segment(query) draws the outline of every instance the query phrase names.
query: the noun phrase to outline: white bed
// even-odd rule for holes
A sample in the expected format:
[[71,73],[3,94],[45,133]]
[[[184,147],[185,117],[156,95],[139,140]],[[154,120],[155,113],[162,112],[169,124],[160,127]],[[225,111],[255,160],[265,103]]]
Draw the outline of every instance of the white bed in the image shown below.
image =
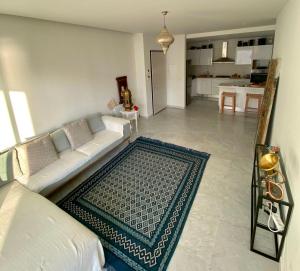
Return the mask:
[[12,182],[0,187],[0,271],[96,271],[103,270],[104,262],[104,255],[102,246],[97,236],[70,216],[48,200],[40,195],[30,191],[17,182]]

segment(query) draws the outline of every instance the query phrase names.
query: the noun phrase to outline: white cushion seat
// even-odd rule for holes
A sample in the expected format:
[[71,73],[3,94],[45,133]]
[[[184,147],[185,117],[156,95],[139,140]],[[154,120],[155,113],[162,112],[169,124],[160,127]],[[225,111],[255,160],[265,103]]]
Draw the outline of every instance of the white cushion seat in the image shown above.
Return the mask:
[[49,189],[52,185],[56,185],[60,184],[60,185],[64,182],[65,178],[72,174],[79,169],[87,162],[88,158],[85,154],[75,151],[68,150],[60,153],[59,159],[42,169],[36,173],[30,176],[23,175],[17,180],[33,191],[38,193],[42,192],[45,188]]
[[99,132],[94,134],[94,139],[76,149],[77,151],[86,155],[91,159],[95,157],[102,156],[114,148],[123,141],[123,135],[120,133],[109,130],[103,130]]
[[[65,150],[61,152],[58,152],[58,159],[30,176],[25,174],[15,178],[21,183],[31,190],[39,193],[43,195],[48,195],[56,189],[78,174],[84,169],[117,147],[130,137],[130,125],[129,121],[109,116],[103,116],[101,119],[101,127],[97,124],[100,128],[98,132],[91,135],[89,141],[73,149],[77,144],[67,144],[66,140],[68,140],[61,127],[55,134],[53,132],[51,136],[58,151]],[[75,139],[77,138],[76,132],[79,132],[79,136],[81,139],[82,130],[83,128],[79,125],[80,127],[75,129],[74,121],[71,126]],[[80,121],[88,128],[87,122],[83,120]],[[64,126],[64,131],[66,130],[66,126]],[[83,141],[79,140],[81,144]]]
[[50,271],[73,271],[77,270],[98,271],[102,270],[105,262],[103,250],[102,246],[97,236],[83,225],[54,204],[37,193],[33,193],[17,182],[13,181],[2,186],[0,192],[0,271],[35,271],[39,270]]

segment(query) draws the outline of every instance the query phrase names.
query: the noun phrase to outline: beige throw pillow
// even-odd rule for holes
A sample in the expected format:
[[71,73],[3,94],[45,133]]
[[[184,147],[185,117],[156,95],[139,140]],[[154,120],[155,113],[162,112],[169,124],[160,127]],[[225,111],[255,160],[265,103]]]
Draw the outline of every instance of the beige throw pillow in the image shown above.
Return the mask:
[[64,125],[64,130],[71,145],[72,149],[73,150],[74,150],[91,140],[93,139],[93,136],[90,129],[89,129],[87,121],[84,119],[80,119],[82,120],[75,121]]
[[53,143],[49,135],[47,135],[33,140],[16,147],[17,151],[18,158],[21,170],[25,176],[30,176],[32,175],[53,162],[58,159],[58,156]]

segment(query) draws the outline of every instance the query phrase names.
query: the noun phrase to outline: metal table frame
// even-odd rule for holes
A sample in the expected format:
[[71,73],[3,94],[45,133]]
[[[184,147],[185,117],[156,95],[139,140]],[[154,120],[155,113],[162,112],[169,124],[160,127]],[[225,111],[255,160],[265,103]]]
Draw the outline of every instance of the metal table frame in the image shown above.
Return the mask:
[[[255,156],[254,158],[253,169],[251,191],[251,230],[250,247],[251,251],[252,251],[270,259],[279,262],[281,254],[283,249],[284,243],[290,222],[290,220],[293,209],[294,204],[289,184],[284,165],[282,157],[279,151],[280,163],[280,169],[285,179],[284,187],[285,185],[286,196],[283,200],[279,201],[271,199],[270,197],[264,194],[264,190],[261,186],[261,182],[264,176],[261,176],[261,172],[258,166],[259,158],[260,155],[267,151],[268,146],[262,145],[256,145],[255,150]],[[263,212],[262,205],[264,199],[278,203],[281,218],[285,226],[284,230],[282,232],[274,233],[269,229],[267,225],[259,222],[258,220],[260,211]],[[274,235],[275,256],[263,252],[258,249],[254,248],[255,239],[257,227],[267,231]],[[287,212],[283,211],[283,207],[288,208]],[[278,237],[281,236],[281,239]]]

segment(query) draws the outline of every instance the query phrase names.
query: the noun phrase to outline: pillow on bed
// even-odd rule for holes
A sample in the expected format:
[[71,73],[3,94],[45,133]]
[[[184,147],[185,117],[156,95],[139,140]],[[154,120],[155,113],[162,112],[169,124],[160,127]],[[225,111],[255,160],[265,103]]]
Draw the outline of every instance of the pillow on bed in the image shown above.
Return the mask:
[[21,170],[25,176],[30,176],[37,172],[43,168],[57,160],[58,156],[53,143],[49,134],[40,138],[32,140],[16,147],[17,151],[18,158]]
[[105,129],[105,126],[100,113],[97,113],[87,116],[87,121],[90,129],[92,133],[96,133]]
[[89,127],[86,119],[80,119],[80,120],[69,123],[65,125],[64,126],[64,130],[71,145],[72,149],[73,150],[74,150],[83,145],[94,138]]

